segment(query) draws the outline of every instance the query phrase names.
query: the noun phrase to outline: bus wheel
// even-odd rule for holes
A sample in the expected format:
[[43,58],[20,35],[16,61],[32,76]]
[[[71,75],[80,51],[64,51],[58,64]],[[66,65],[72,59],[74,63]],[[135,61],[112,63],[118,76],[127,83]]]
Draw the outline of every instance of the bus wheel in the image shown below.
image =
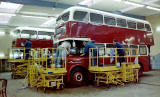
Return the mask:
[[83,69],[78,68],[74,69],[71,73],[71,78],[70,76],[71,80],[71,85],[76,86],[82,86],[83,85],[85,81],[85,77],[83,72],[85,71],[81,70]]

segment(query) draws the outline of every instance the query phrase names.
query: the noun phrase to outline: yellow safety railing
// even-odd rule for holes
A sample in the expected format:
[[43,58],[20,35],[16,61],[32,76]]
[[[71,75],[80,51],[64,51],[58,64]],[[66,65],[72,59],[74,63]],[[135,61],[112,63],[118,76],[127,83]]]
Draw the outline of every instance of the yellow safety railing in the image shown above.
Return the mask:
[[23,48],[13,48],[9,49],[9,56],[8,61],[10,62],[15,61],[13,62],[20,61],[24,61],[30,59],[33,55],[32,54],[34,49],[29,49],[25,48],[21,47]]
[[24,78],[26,76],[27,72],[27,66],[29,63],[29,62],[33,56],[33,49],[18,48],[13,48],[9,49],[9,56],[8,61],[10,69],[12,73],[12,77],[13,79],[16,78]]
[[[67,71],[66,68],[66,60],[67,52],[65,48],[36,48],[38,49],[34,49],[33,54],[33,56],[32,56],[29,64],[27,68],[27,75],[25,79],[24,83],[26,83],[30,85],[29,87],[38,87],[36,88],[43,87],[45,89],[47,87],[57,87],[58,89],[63,87],[64,84],[63,79],[64,73],[65,75]],[[58,67],[58,64],[62,66]],[[57,63],[57,64],[55,63],[56,61]]]
[[[61,68],[64,68],[66,71],[66,60],[67,52],[65,48],[41,48],[43,49],[37,48],[39,49],[35,49],[33,52],[32,61],[33,59],[35,63],[44,67],[45,68],[53,68],[57,66],[55,65],[61,65]],[[57,64],[55,64],[55,60],[56,61],[58,60],[59,63]],[[57,55],[56,53],[57,51]],[[49,65],[51,66],[48,66]]]
[[[107,51],[106,53],[106,48],[90,48],[89,51],[89,71],[94,74],[94,80],[99,87],[100,83],[107,84],[124,85],[125,85],[126,82],[137,82],[138,80],[138,71],[140,67],[138,63],[138,50],[135,48],[121,48],[123,49],[122,53],[118,52],[119,48],[115,48],[111,49],[110,47],[110,51],[113,51],[109,53],[109,56]],[[114,62],[111,64],[109,63],[107,59],[111,59],[109,58],[114,58]],[[116,65],[119,63],[120,60],[121,62],[120,66]],[[123,57],[123,62],[122,60]],[[136,60],[137,62],[134,61]],[[120,59],[121,57],[121,60]]]
[[[114,51],[114,55],[111,56],[111,54],[109,55],[107,55],[105,50],[107,49],[104,48],[90,48],[89,51],[90,52],[89,59],[89,65],[90,67],[95,65],[97,67],[101,66],[101,67],[105,65],[105,59],[108,58],[114,58],[114,64],[117,65],[115,64],[119,63],[119,58],[124,58],[126,63],[132,62],[134,61],[133,58],[136,59],[136,57],[138,62],[138,50],[137,48],[110,48],[107,50],[111,50],[112,49]],[[121,49],[124,51],[124,55],[122,56],[119,55],[117,51],[118,50],[120,50]],[[101,51],[101,55],[100,53]]]

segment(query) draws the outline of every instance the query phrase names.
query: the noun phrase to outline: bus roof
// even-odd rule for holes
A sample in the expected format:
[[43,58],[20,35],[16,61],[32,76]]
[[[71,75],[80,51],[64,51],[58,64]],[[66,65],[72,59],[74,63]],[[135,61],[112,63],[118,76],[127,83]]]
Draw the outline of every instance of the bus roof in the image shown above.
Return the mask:
[[85,11],[90,13],[90,12],[95,13],[99,14],[97,13],[108,16],[112,16],[116,18],[122,18],[128,20],[139,22],[141,22],[147,24],[151,24],[147,21],[143,20],[130,17],[125,16],[112,13],[98,10],[88,8],[84,7],[76,6],[72,6],[74,7],[71,7],[63,11],[60,15],[60,16],[65,13],[69,11],[73,11],[73,12],[77,10],[78,11]]
[[54,32],[54,30],[53,29],[49,29],[39,28],[27,27],[18,27],[14,29],[17,30],[28,30],[41,31],[50,32]]

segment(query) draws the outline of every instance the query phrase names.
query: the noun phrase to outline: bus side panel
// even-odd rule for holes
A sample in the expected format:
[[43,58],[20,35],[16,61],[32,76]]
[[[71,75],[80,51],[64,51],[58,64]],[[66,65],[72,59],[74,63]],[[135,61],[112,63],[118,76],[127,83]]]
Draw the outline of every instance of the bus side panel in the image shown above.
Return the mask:
[[146,72],[150,71],[150,65],[149,60],[149,56],[140,56],[139,59],[139,64],[140,62],[143,66],[143,68],[144,72]]
[[[32,48],[52,48],[53,46],[53,40],[40,40],[32,39],[30,40],[32,43]],[[26,39],[21,38],[17,38],[19,39],[16,39],[16,47],[24,47],[21,45],[22,43],[25,44],[26,40]]]
[[[145,31],[138,30],[125,28],[119,27],[110,26],[106,25],[98,24],[87,23],[72,21],[70,21],[71,26],[72,25],[71,28],[70,27],[70,26],[67,26],[67,32],[67,33],[63,33],[68,35],[64,35],[62,36],[70,37],[74,37],[87,38],[91,38],[91,39],[96,41],[97,42],[108,43],[112,43],[112,40],[115,39],[121,43],[122,41],[126,41],[127,43],[127,41],[132,44],[136,44],[143,43],[150,45],[152,45],[155,43],[153,42],[147,41],[148,39],[148,37],[143,37],[145,36],[147,32]],[[70,31],[70,28],[71,30],[71,32],[69,32],[68,31]],[[138,33],[140,34],[137,34]],[[62,40],[62,37],[61,38]]]

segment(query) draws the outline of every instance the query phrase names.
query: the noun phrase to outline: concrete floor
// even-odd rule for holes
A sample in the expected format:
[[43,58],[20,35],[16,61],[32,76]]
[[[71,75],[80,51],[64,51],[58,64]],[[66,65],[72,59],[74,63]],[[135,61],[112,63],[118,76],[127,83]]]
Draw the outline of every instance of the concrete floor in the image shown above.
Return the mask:
[[137,84],[135,83],[130,83],[124,86],[125,87],[120,86],[116,87],[117,86],[113,86],[109,88],[103,87],[98,87],[90,85],[77,88],[65,88],[64,90],[60,90],[50,89],[45,93],[41,90],[37,91],[35,88],[29,89],[31,88],[21,89],[21,87],[22,79],[18,79],[14,80],[10,78],[10,73],[2,73],[0,74],[0,78],[7,78],[8,80],[8,88],[7,86],[8,97],[46,97],[160,97],[160,70],[156,70],[158,71],[153,71],[145,73],[144,74],[141,78],[140,81],[141,82]]

